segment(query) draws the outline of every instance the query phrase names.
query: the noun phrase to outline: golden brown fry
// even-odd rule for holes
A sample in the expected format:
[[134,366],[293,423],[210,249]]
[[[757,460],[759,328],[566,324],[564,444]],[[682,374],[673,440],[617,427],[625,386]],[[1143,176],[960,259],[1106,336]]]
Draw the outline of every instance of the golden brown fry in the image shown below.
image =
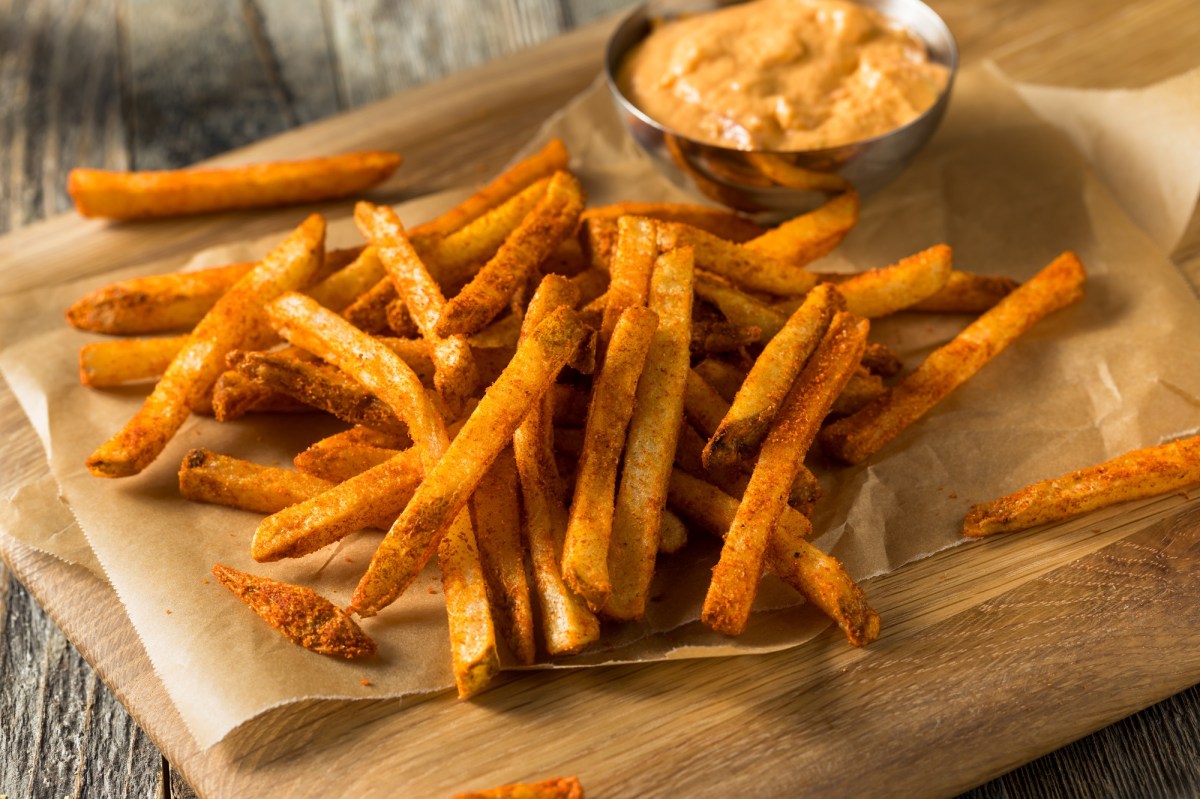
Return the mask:
[[634,405],[635,392],[658,321],[658,315],[650,309],[636,306],[625,309],[615,327],[606,358],[593,387],[573,499],[563,548],[562,577],[574,592],[584,598],[593,612],[601,609],[612,588],[608,573],[608,552],[611,535],[618,467]]
[[827,453],[845,462],[858,463],[871,456],[953,391],[1044,316],[1081,298],[1085,271],[1075,253],[1066,252],[966,328],[950,342],[930,354],[923,363],[886,394],[855,414],[832,423],[822,432],[821,442]]
[[712,436],[731,407],[718,392],[693,369],[687,375],[684,397],[684,416],[690,424],[706,436]]
[[310,296],[325,307],[338,312],[342,311],[361,294],[385,276],[384,269],[377,256],[375,249],[369,246],[350,250],[334,251],[327,255],[327,261],[340,253],[356,253],[352,260],[335,270],[328,276],[304,292]]
[[[785,512],[770,537],[765,558],[766,568],[796,590],[837,623],[853,646],[865,646],[879,635],[880,617],[870,606],[864,593],[835,558],[821,552],[804,539],[811,533],[811,526],[801,514]],[[708,483],[675,469],[670,479],[668,501],[671,507],[715,535],[725,536],[733,523],[739,508],[738,500]]]
[[733,365],[717,358],[706,358],[694,367],[694,372],[709,385],[728,403],[732,402],[747,375],[744,371]]
[[902,372],[903,365],[899,358],[890,348],[883,344],[875,342],[869,342],[864,353],[862,365],[871,372],[882,377],[891,377]]
[[659,554],[674,554],[681,550],[687,543],[687,527],[679,517],[669,509],[664,509],[662,516],[660,528]]
[[[521,483],[525,521],[524,527],[539,604],[543,637],[547,651],[551,655],[576,653],[597,639],[600,633],[599,621],[582,600],[568,589],[561,576],[560,568],[567,518],[564,497],[565,491],[554,457],[555,432],[551,422],[554,412],[555,393],[548,393],[532,408],[514,434],[513,447]],[[578,299],[578,291],[574,284],[551,274],[543,279],[527,310],[523,334],[530,335],[540,321],[557,308],[574,306]]]
[[638,217],[622,217],[617,220],[618,235],[613,256],[609,268],[610,277],[600,330],[600,344],[602,350],[606,347],[618,320],[628,308],[645,306],[648,297],[651,275],[658,252],[656,223],[652,220]]
[[[746,248],[759,254],[771,256],[795,266],[801,266],[829,253],[844,239],[857,222],[859,210],[859,196],[853,189],[830,200],[814,211],[787,221],[745,244]],[[776,291],[772,293],[803,293],[804,289],[794,291]]]
[[198,448],[190,450],[183,459],[179,474],[180,492],[186,499],[265,513],[273,513],[310,498],[332,487],[332,483],[309,475],[275,467],[263,466]]
[[501,312],[541,262],[553,252],[560,242],[574,232],[584,202],[582,189],[577,179],[566,172],[558,172],[552,177],[545,194],[534,209],[505,241],[496,254],[456,296],[446,303],[435,329],[440,336],[467,335],[479,331]]
[[418,575],[444,530],[465,504],[481,476],[508,441],[526,413],[550,387],[559,372],[583,340],[586,333],[575,312],[561,308],[545,319],[529,337],[522,341],[508,367],[488,390],[456,439],[430,469],[407,508],[377,550],[370,567],[353,594],[352,608],[361,615],[373,615],[396,598]]
[[745,327],[722,321],[704,320],[693,322],[690,348],[693,355],[700,356],[733,352],[758,343],[763,337],[761,328],[755,326]]
[[770,153],[757,153],[749,152],[744,155],[748,162],[773,183],[792,189],[832,193],[841,192],[852,187],[847,180],[836,174],[808,169],[789,162],[782,156]]
[[388,276],[384,276],[372,287],[358,296],[343,310],[343,316],[356,327],[367,333],[378,334],[389,332],[390,328],[388,324],[387,311],[389,304],[397,298],[396,287]]
[[639,217],[649,220],[684,223],[735,243],[743,243],[766,232],[761,226],[731,211],[698,205],[674,203],[626,202],[590,208],[581,215],[582,237],[586,243],[591,265],[608,270],[619,235],[618,220],[623,217]]
[[475,362],[465,336],[457,335],[443,337],[436,332],[437,323],[447,304],[439,286],[429,273],[406,236],[398,218],[390,208],[359,202],[355,210],[355,218],[360,229],[376,246],[381,260],[421,333],[428,343],[428,350],[434,365],[434,382],[439,394],[454,414],[460,413],[466,402],[479,388],[479,378]]
[[683,416],[684,393],[690,364],[689,350],[694,276],[693,250],[683,247],[658,256],[651,279],[649,306],[659,316],[659,326],[653,337],[646,363],[651,365],[638,382],[635,407],[629,428],[614,513],[608,565],[612,589],[602,611],[614,619],[631,620],[643,617],[659,545],[661,514],[665,501],[665,490]]
[[73,169],[69,175],[68,189],[79,213],[86,217],[101,217],[121,220],[142,219],[317,202],[354,195],[387,179],[402,162],[401,155],[389,152],[358,152],[344,155],[232,167],[123,173],[96,169]]
[[1156,446],[1130,451],[1100,464],[1087,467],[1056,478],[1035,483],[1003,497],[986,503],[973,505],[967,514],[963,526],[963,535],[970,537],[980,537],[1005,532],[1012,532],[1073,517],[1118,503],[1147,498],[1182,490],[1200,484],[1200,435]]
[[468,340],[471,346],[478,349],[498,349],[510,352],[515,351],[524,315],[518,313],[509,313],[483,330],[469,337]]
[[846,416],[857,412],[886,393],[887,389],[880,376],[860,367],[851,377],[845,388],[834,403],[830,411],[830,416]]
[[[233,369],[223,372],[212,390],[211,409],[218,421],[229,421],[240,417],[250,412],[285,413],[301,413],[315,410],[312,406],[288,394],[271,389]],[[194,409],[195,413],[203,413],[205,409]]]
[[519,664],[528,665],[533,664],[535,657],[534,626],[530,591],[526,575],[524,551],[521,538],[520,492],[518,475],[511,450],[505,449],[485,474],[471,500],[470,506],[490,601],[496,611],[497,623],[501,634]]
[[576,777],[560,777],[549,779],[536,783],[509,784],[479,791],[472,791],[456,795],[450,799],[584,799],[583,788]]
[[188,335],[165,338],[128,339],[93,342],[82,346],[79,355],[79,371],[81,383],[94,388],[108,387],[160,377],[178,352],[187,343]]
[[718,464],[729,465],[747,461],[754,456],[797,376],[819,344],[834,313],[845,306],[837,289],[824,284],[810,292],[805,302],[788,320],[785,326],[765,347],[738,392],[727,414],[715,431],[705,449],[704,461],[706,465]]
[[217,563],[211,571],[217,580],[237,596],[269,624],[293,643],[315,652],[349,659],[373,656],[376,652],[376,645],[344,611],[311,589],[245,573]]
[[398,297],[387,304],[385,311],[388,330],[396,337],[410,338],[420,336],[420,331],[403,300]]
[[1020,285],[1017,281],[1001,276],[985,276],[954,270],[950,274],[946,284],[935,294],[907,309],[911,311],[946,313],[981,313],[988,310]]
[[340,483],[387,461],[408,445],[401,444],[407,437],[394,437],[398,446],[382,446],[349,439],[343,434],[335,434],[312,444],[294,457],[293,464],[298,471],[336,483]]
[[753,241],[744,245],[732,243],[699,229],[680,223],[659,223],[659,248],[664,252],[676,247],[688,246],[694,250],[696,267],[717,274],[745,288],[781,295],[805,293],[816,285],[818,279],[795,260],[789,260],[752,248]]
[[70,306],[66,312],[68,323],[81,330],[111,334],[135,335],[191,328],[198,323],[218,299],[255,266],[254,261],[194,271],[139,277],[112,283],[85,295]]
[[703,605],[702,620],[716,631],[733,635],[740,634],[745,628],[758,587],[766,551],[786,503],[787,494],[822,421],[860,361],[870,323],[845,312],[838,312],[833,318],[824,337],[788,394],[765,441],[736,515],[727,535]]
[[191,408],[206,398],[225,367],[226,354],[237,348],[254,349],[274,337],[263,317],[262,305],[285,291],[302,286],[319,266],[323,250],[325,225],[321,216],[313,215],[221,297],[196,327],[187,344],[176,356],[142,407],[120,432],[96,450],[87,460],[88,471],[97,476],[120,477],[137,474],[153,461],[187,418]]
[[838,289],[846,299],[846,307],[851,313],[868,318],[882,317],[911,306],[934,295],[945,286],[950,275],[952,255],[950,247],[940,244],[905,258],[890,266],[856,274],[838,284]]
[[716,306],[730,323],[745,327],[758,327],[762,332],[762,340],[770,340],[782,329],[787,320],[787,316],[753,297],[728,284],[723,280],[707,273],[699,273],[696,278],[696,295]]

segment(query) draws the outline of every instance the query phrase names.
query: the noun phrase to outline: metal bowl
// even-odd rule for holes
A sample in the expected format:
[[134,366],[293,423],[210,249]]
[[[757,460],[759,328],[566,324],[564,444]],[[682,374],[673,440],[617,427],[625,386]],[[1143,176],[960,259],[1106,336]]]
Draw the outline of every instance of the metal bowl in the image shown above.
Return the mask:
[[608,42],[605,61],[606,76],[620,115],[635,140],[652,158],[657,167],[675,183],[738,210],[770,216],[792,215],[813,209],[830,195],[852,186],[864,195],[877,190],[893,180],[934,133],[948,104],[958,65],[957,45],[945,21],[920,0],[856,0],[859,4],[873,9],[917,35],[927,46],[931,61],[949,68],[948,84],[933,106],[909,123],[881,135],[832,148],[776,152],[741,150],[698,141],[676,132],[647,116],[622,94],[616,79],[617,69],[629,51],[649,33],[654,22],[724,7],[745,0],[652,0],[631,12],[619,25]]

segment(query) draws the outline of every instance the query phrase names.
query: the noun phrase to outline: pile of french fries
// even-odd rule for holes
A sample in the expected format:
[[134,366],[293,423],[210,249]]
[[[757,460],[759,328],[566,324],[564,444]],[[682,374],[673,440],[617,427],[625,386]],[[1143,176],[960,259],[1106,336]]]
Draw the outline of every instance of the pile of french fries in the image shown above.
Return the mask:
[[[390,208],[359,202],[354,217],[365,243],[349,250],[325,251],[323,219],[312,215],[260,262],[117,282],[80,299],[66,314],[76,328],[111,334],[185,333],[89,343],[80,354],[81,380],[94,388],[157,379],[141,410],[87,460],[88,469],[103,478],[136,474],[151,464],[190,413],[212,414],[220,421],[263,412],[326,411],[348,427],[295,455],[293,470],[258,465],[202,449],[189,451],[178,474],[184,497],[265,513],[249,546],[259,563],[306,556],[369,527],[386,531],[345,612],[307,589],[215,566],[216,576],[292,640],[321,652],[351,657],[371,653],[374,646],[351,616],[373,617],[402,595],[436,554],[448,610],[453,668],[460,696],[476,695],[501,667],[500,640],[514,663],[579,652],[599,639],[602,621],[631,622],[645,615],[653,574],[698,529],[725,539],[701,611],[711,629],[737,636],[747,624],[764,570],[775,575],[836,622],[854,646],[866,645],[879,633],[879,617],[839,562],[808,543],[821,486],[804,462],[815,443],[838,462],[859,463],[873,456],[1042,317],[1081,298],[1085,272],[1069,251],[1024,284],[954,270],[950,247],[939,244],[887,267],[851,275],[820,274],[806,267],[838,245],[858,220],[858,197],[846,189],[814,211],[767,230],[731,212],[686,204],[627,203],[589,209],[561,141],[552,141],[455,208],[409,229]],[[890,349],[869,339],[871,319],[910,310],[978,315],[971,324],[906,374]],[[1011,528],[1012,512],[976,508],[967,522],[969,536]],[[1198,480],[1195,443],[1175,447],[1191,458],[1190,480]]]

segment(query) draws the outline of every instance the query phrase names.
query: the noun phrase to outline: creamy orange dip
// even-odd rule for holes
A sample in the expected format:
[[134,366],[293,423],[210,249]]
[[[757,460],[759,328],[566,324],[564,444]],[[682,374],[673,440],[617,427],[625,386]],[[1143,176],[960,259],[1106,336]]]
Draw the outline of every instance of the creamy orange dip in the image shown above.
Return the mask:
[[619,69],[618,82],[623,94],[648,116],[677,133],[713,144],[744,150],[796,151],[831,147],[873,137],[908,123],[933,105],[948,82],[948,69],[930,62],[922,42],[875,11],[841,0],[757,0],[659,25],[624,61]]

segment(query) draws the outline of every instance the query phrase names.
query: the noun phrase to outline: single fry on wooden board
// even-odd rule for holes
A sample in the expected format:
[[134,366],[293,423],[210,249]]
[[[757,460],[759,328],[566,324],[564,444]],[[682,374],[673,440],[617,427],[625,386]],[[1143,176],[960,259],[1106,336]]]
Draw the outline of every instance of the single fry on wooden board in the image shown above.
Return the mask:
[[920,366],[886,394],[856,413],[831,424],[821,433],[821,443],[826,452],[843,462],[858,463],[874,454],[968,379],[1030,327],[1047,314],[1078,301],[1083,295],[1084,267],[1074,253],[1066,252],[972,323],[950,342],[931,353]]
[[658,321],[658,315],[647,307],[629,307],[623,312],[614,329],[606,356],[594,383],[569,519],[563,551],[562,576],[570,588],[584,598],[595,612],[602,607],[612,588],[608,575],[608,549],[611,536],[618,467],[630,419],[633,413],[635,392]]
[[131,476],[145,469],[162,451],[190,414],[191,408],[202,403],[225,367],[225,355],[237,348],[253,349],[273,337],[264,317],[263,305],[282,293],[303,286],[320,265],[324,247],[325,224],[321,216],[313,215],[218,300],[193,331],[187,344],[175,357],[154,390],[134,417],[123,429],[93,452],[87,461],[88,470],[96,476],[111,477]]
[[1056,478],[1035,483],[1003,497],[970,507],[963,525],[963,535],[970,537],[980,537],[998,533],[1018,531],[1046,523],[1063,520],[1118,503],[1147,498],[1200,486],[1200,435],[1159,445],[1130,451],[1103,463],[1087,467]]
[[689,349],[693,294],[694,264],[692,248],[684,247],[659,255],[650,280],[649,306],[659,319],[636,391],[635,407],[627,435],[623,467],[617,493],[609,549],[608,567],[612,588],[601,612],[620,621],[640,619],[644,614],[659,544],[661,513],[665,503],[666,488],[683,414],[683,402],[690,361]]
[[277,162],[234,167],[124,173],[93,169],[73,169],[69,176],[68,189],[79,213],[84,216],[126,220],[142,219],[326,201],[354,195],[386,180],[401,164],[402,157],[396,153],[372,151],[295,161]]
[[376,654],[376,646],[351,617],[334,604],[307,587],[293,585],[245,573],[218,563],[211,570],[218,581],[232,592],[285,637],[294,643],[318,653],[350,659],[370,656]]
[[788,492],[821,423],[860,361],[865,347],[869,323],[846,312],[840,311],[834,315],[822,340],[791,388],[765,440],[737,514],[729,530],[704,603],[701,619],[716,631],[736,635],[745,628],[756,593],[766,550],[784,507]]

